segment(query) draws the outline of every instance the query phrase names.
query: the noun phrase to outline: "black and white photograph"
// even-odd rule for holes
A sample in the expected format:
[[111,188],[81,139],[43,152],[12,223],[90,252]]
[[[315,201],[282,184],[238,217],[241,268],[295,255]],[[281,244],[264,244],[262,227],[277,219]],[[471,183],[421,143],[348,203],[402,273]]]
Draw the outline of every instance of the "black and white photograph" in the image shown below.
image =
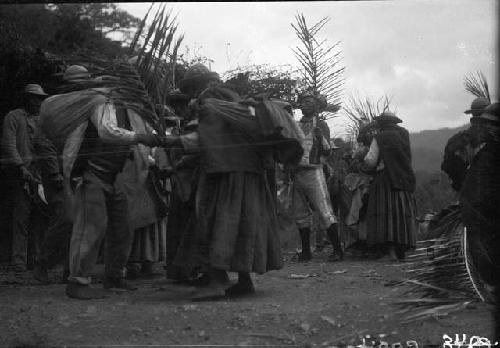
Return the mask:
[[0,347],[19,348],[79,347],[260,347],[403,348],[432,347],[455,348],[500,346],[500,205],[499,2],[495,0],[419,0],[188,2],[36,2],[9,0],[0,5]]

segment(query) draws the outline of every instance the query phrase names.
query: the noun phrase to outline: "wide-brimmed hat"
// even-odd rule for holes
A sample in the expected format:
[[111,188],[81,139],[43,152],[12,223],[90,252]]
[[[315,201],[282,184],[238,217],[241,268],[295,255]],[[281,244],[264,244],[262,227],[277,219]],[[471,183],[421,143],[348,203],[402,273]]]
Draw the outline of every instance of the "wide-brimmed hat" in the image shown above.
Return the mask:
[[187,94],[183,93],[178,89],[176,89],[167,94],[166,99],[166,103],[169,104],[187,103],[188,102],[190,98]]
[[89,79],[91,75],[90,74],[86,68],[80,65],[70,65],[65,71],[62,77],[63,81],[68,82],[80,80],[85,80]]
[[36,84],[27,84],[23,90],[23,93],[28,94],[44,97],[48,96],[48,94],[46,94],[40,85]]
[[178,84],[179,88],[182,90],[190,86],[207,82],[212,81],[220,81],[219,75],[215,72],[210,71],[205,65],[201,64],[196,64],[188,68],[182,80]]
[[384,111],[378,116],[374,117],[374,120],[379,123],[392,123],[396,124],[404,122],[399,118],[392,112],[388,111]]
[[326,96],[319,94],[319,93],[308,90],[299,94],[298,98],[297,102],[298,101],[299,105],[302,104],[303,100],[307,98],[314,98],[318,103],[319,108],[320,110],[324,110],[328,105]]
[[499,102],[495,102],[486,107],[482,113],[478,116],[470,118],[472,119],[480,119],[491,123],[500,124],[500,104]]
[[471,104],[470,109],[467,110],[463,113],[468,114],[479,113],[483,111],[489,104],[490,106],[490,102],[487,98],[483,97],[476,97]]

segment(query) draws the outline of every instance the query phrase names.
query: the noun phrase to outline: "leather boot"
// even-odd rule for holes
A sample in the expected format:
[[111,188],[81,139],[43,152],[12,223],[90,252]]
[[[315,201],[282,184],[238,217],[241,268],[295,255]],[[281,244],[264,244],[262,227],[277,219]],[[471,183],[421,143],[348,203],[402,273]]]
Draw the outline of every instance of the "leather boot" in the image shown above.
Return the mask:
[[299,228],[299,232],[301,240],[302,247],[302,251],[299,254],[298,261],[301,262],[306,261],[310,261],[312,258],[312,256],[310,244],[310,240],[311,230],[308,228]]
[[327,229],[327,233],[330,240],[333,248],[333,252],[331,256],[329,257],[329,261],[341,261],[343,258],[343,252],[338,227],[338,223],[334,223]]

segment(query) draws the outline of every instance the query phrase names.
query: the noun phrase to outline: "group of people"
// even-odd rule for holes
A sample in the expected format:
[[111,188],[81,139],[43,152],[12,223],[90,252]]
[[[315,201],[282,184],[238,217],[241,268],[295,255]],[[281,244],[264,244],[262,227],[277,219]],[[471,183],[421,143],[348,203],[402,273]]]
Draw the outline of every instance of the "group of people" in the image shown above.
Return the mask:
[[[48,270],[63,259],[67,296],[79,299],[103,298],[109,293],[90,285],[93,269],[101,253],[105,267],[103,285],[104,289],[136,290],[135,286],[125,279],[151,272],[153,262],[165,261],[166,278],[198,286],[192,300],[206,300],[254,293],[251,273],[262,273],[283,267],[278,225],[277,168],[281,168],[291,186],[291,204],[302,247],[297,260],[305,263],[313,258],[310,241],[315,213],[332,246],[331,262],[342,261],[347,245],[355,240],[377,248],[390,260],[403,260],[406,252],[415,246],[417,227],[415,197],[415,175],[411,166],[411,153],[408,131],[399,125],[402,121],[393,112],[385,111],[360,129],[357,146],[350,159],[348,174],[341,179],[343,190],[332,190],[332,179],[325,178],[325,162],[338,148],[331,139],[328,124],[318,116],[327,106],[325,97],[312,91],[304,91],[297,100],[303,116],[298,122],[294,121],[292,104],[262,96],[242,96],[221,81],[218,74],[198,63],[189,68],[175,90],[168,94],[162,113],[166,127],[160,135],[137,110],[125,108],[97,88],[89,87],[88,81],[102,81],[104,77],[93,77],[84,66],[72,65],[65,70],[61,93],[49,97],[39,85],[29,83],[23,91],[24,106],[7,114],[4,120],[2,139],[3,161],[15,178],[14,188],[12,261],[16,271],[25,271],[28,263],[28,237],[33,235],[35,242],[34,278],[48,282]],[[489,125],[497,122],[485,111],[471,121],[483,142],[496,141]],[[489,145],[480,145],[474,152],[476,157],[489,151]],[[350,239],[345,227],[356,225],[356,237]],[[238,280],[234,285],[229,281],[228,272],[238,272]]]
[[[321,111],[321,100],[317,100],[315,112],[310,113],[306,103],[302,103],[303,118],[299,122],[306,136],[304,148],[306,153],[308,136],[317,138],[316,144],[320,144],[320,160],[315,163],[302,161],[292,173],[293,201],[293,211],[302,242],[302,250],[298,256],[298,261],[309,261],[312,257],[310,244],[311,222],[303,218],[311,218],[311,206],[315,210],[333,248],[333,254],[329,257],[330,261],[342,260],[345,251],[354,256],[372,256],[390,261],[396,261],[405,259],[405,252],[415,247],[417,231],[417,209],[414,195],[415,187],[415,175],[412,168],[409,132],[398,124],[402,122],[393,112],[384,111],[370,122],[360,126],[355,149],[348,149],[336,146],[333,142],[329,143],[329,130],[326,122],[321,120],[315,121],[314,115]],[[317,249],[322,250],[321,240],[317,240]],[[318,122],[318,126],[313,126],[313,122]],[[334,152],[341,152],[336,157]],[[320,139],[320,129],[323,135]],[[317,133],[312,132],[313,127]]]
[[[3,160],[6,168],[14,172],[16,190],[13,211],[13,265],[17,271],[26,271],[28,262],[28,240],[31,235],[36,241],[34,277],[43,282],[48,282],[48,270],[62,258],[65,263],[66,296],[79,299],[103,298],[109,293],[91,285],[94,266],[102,253],[104,264],[103,289],[136,290],[135,286],[125,279],[139,259],[131,260],[134,250],[153,245],[158,255],[166,252],[167,277],[182,282],[190,282],[200,288],[192,300],[203,300],[255,292],[250,272],[263,273],[283,266],[276,216],[275,162],[294,166],[302,156],[302,133],[291,117],[289,104],[264,98],[244,98],[222,84],[217,74],[200,65],[192,66],[179,83],[180,90],[170,93],[164,107],[168,129],[160,135],[138,111],[120,105],[106,93],[106,88],[91,87],[93,82],[102,82],[104,77],[93,77],[84,66],[72,65],[65,70],[60,93],[49,97],[39,85],[29,83],[24,90],[24,106],[8,113],[5,118],[2,139]],[[49,221],[47,230],[43,234],[43,223],[34,223],[32,218],[42,208]],[[230,284],[227,272],[238,272],[238,283]],[[151,197],[144,197],[144,191],[152,191]],[[164,195],[170,190],[170,203]],[[166,241],[161,239],[167,226]],[[170,209],[168,223],[164,217]]]

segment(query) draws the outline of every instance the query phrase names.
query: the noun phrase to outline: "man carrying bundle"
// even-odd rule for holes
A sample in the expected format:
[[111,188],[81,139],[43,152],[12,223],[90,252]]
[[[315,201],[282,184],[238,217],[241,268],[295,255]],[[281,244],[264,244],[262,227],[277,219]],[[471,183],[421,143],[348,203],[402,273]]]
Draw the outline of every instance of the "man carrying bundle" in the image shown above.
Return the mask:
[[[125,108],[118,108],[103,94],[94,91],[77,82],[73,92],[59,95],[49,98],[42,107],[41,118],[41,125],[45,134],[53,139],[60,137],[65,138],[63,154],[65,179],[70,181],[74,194],[74,219],[69,254],[70,273],[66,290],[67,297],[81,299],[103,298],[106,293],[90,287],[92,270],[96,262],[101,242],[105,236],[105,274],[104,289],[116,288],[123,290],[136,290],[123,279],[123,270],[126,265],[133,237],[129,218],[127,197],[124,192],[114,185],[118,173],[122,171],[125,161],[130,155],[130,146],[139,143],[152,147],[157,145],[156,136],[148,134],[138,134],[131,130],[131,122]],[[70,159],[76,160],[73,164]]]
[[[197,132],[179,136],[169,136],[163,141],[166,147],[182,146],[185,150],[199,153],[201,171],[196,194],[196,209],[197,229],[196,234],[197,256],[208,279],[208,285],[199,289],[192,299],[197,301],[221,298],[227,295],[249,294],[255,292],[249,272],[261,273],[283,267],[273,195],[270,190],[266,175],[267,167],[272,159],[270,150],[273,137],[282,144],[288,144],[281,149],[291,151],[282,158],[298,161],[302,153],[301,144],[293,139],[295,125],[292,118],[276,104],[266,101],[255,104],[255,108],[241,102],[241,98],[236,93],[221,86],[209,86],[218,80],[218,76],[200,64],[189,69],[180,85],[182,92],[197,98],[191,105],[198,110],[199,125]],[[238,272],[239,278],[237,285],[229,286],[227,271]],[[289,134],[282,136],[275,131],[280,127]],[[266,126],[265,119],[272,113]]]
[[330,152],[330,131],[327,124],[317,118],[319,112],[326,107],[326,99],[322,96],[308,91],[298,96],[303,116],[299,124],[305,136],[304,146],[304,153],[299,165],[291,169],[291,174],[293,178],[293,199],[294,213],[302,244],[302,250],[299,255],[299,261],[308,261],[312,259],[310,240],[312,221],[312,213],[311,208],[319,214],[321,226],[327,230],[327,234],[333,246],[333,252],[329,259],[331,261],[338,261],[344,258],[339,233],[337,219],[333,212],[320,157],[328,156]]

